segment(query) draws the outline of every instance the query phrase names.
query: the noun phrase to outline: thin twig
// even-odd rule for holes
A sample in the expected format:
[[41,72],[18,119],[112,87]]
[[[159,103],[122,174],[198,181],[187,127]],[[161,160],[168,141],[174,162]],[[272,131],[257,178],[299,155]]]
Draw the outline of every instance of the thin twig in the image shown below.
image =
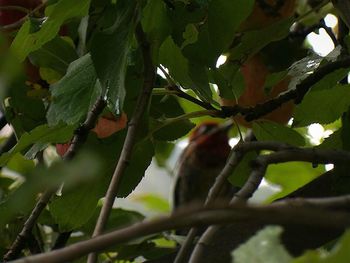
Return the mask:
[[[22,229],[11,246],[10,248],[4,256],[4,261],[8,261],[17,257],[20,252],[23,248],[32,230],[35,225],[37,220],[41,213],[45,208],[52,196],[56,193],[57,189],[55,186],[54,188],[48,189],[42,194],[25,223]],[[64,160],[71,160],[74,156],[78,147],[84,142],[89,131],[94,127],[98,117],[105,107],[106,103],[102,98],[98,98],[92,109],[89,113],[84,123],[77,130],[75,135],[69,148],[63,157]]]
[[[129,161],[136,139],[139,124],[146,110],[154,85],[156,73],[156,70],[151,58],[150,47],[142,28],[141,24],[138,24],[136,28],[136,36],[142,53],[144,65],[144,80],[142,92],[139,97],[131,120],[128,126],[128,130],[120,156],[107,191],[105,200],[93,233],[93,237],[100,235],[103,231],[106,224],[115,199],[120,182],[124,171],[128,165]],[[88,256],[88,262],[91,263],[96,262],[97,256],[95,253]]]
[[[308,201],[304,201],[306,205],[296,206],[291,206],[288,204],[282,204],[277,207],[250,205],[246,204],[240,205],[224,205],[216,203],[204,208],[203,206],[197,207],[183,207],[183,209],[172,214],[173,215],[141,222],[125,228],[101,235],[91,239],[79,242],[64,248],[37,255],[24,258],[11,262],[14,263],[44,263],[48,262],[55,263],[71,261],[79,258],[93,251],[99,251],[111,246],[123,243],[133,239],[171,229],[176,229],[200,225],[221,224],[228,224],[250,220],[254,220],[266,224],[300,225],[318,227],[324,227],[338,229],[343,229],[350,226],[350,213],[344,211],[330,210],[326,210],[321,206],[317,208],[307,205]],[[348,201],[338,199],[325,202],[329,208],[333,201],[336,207],[339,207],[339,202],[345,204],[344,210],[349,208],[349,195],[343,197]]]
[[249,122],[256,119],[260,118],[276,109],[280,107],[285,103],[293,99],[296,104],[298,104],[301,102],[305,95],[311,88],[315,84],[328,74],[338,69],[343,68],[350,68],[350,57],[346,57],[337,61],[331,62],[317,69],[314,73],[309,76],[296,86],[296,88],[280,95],[277,97],[252,107],[243,107],[236,105],[232,107],[222,107],[223,114],[228,117],[237,115],[239,113],[244,116],[245,120]]

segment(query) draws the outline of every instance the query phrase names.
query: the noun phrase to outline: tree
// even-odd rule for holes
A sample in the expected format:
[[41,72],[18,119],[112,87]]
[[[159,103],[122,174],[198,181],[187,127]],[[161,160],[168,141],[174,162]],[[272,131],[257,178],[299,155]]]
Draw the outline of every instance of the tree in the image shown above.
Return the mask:
[[[232,262],[231,251],[235,262],[344,262],[348,262],[349,234],[346,229],[349,225],[349,119],[350,93],[347,78],[350,66],[348,51],[348,21],[339,20],[337,28],[329,28],[323,19],[328,13],[337,14],[330,1],[200,0],[142,0],[92,1],[88,0],[10,1],[0,1],[0,52],[2,117],[1,128],[10,123],[12,131],[1,145],[0,208],[1,255],[6,261],[18,259],[14,262],[85,262],[89,253],[88,262],[134,262],[139,256],[153,262]],[[113,208],[114,197],[127,197],[139,183],[153,157],[161,167],[170,155],[177,139],[187,136],[197,123],[212,118],[235,123],[231,136],[240,138],[208,196],[205,205],[188,206],[158,218],[146,220],[140,212]],[[336,48],[324,58],[313,52],[305,38],[310,32],[326,31]],[[252,205],[248,201],[264,179],[281,186],[281,191],[261,205]],[[316,146],[310,142],[306,128],[316,122],[333,133]],[[219,203],[214,197],[227,180],[240,189],[228,204]],[[171,231],[180,228],[192,228],[186,237],[176,237]],[[195,243],[197,228],[209,226]],[[313,250],[304,254],[304,250],[322,247],[323,251]],[[325,164],[333,164],[334,168],[326,172]],[[216,65],[219,58],[225,58],[223,65]],[[54,147],[62,158],[53,153]]]

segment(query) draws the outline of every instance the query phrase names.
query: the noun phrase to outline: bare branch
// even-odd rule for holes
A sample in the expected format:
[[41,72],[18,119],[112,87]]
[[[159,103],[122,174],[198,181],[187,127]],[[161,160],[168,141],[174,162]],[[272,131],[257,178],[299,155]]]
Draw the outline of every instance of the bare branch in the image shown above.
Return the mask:
[[[163,217],[156,219],[141,222],[128,227],[95,237],[89,240],[79,242],[64,248],[45,253],[24,258],[11,262],[14,263],[28,263],[32,262],[39,263],[49,262],[54,263],[70,261],[85,255],[93,251],[97,251],[143,236],[171,229],[175,229],[201,225],[222,224],[229,224],[235,222],[240,222],[250,220],[255,220],[267,224],[288,224],[324,227],[338,229],[342,229],[350,226],[350,212],[319,209],[308,205],[307,199],[302,206],[291,206],[287,203],[281,204],[277,207],[272,206],[241,205],[233,205],[211,204],[207,207],[184,207],[170,216]],[[320,202],[327,203],[327,207],[334,205],[338,207],[340,202],[344,202],[339,198]],[[346,205],[344,208],[349,208],[349,201],[342,203]],[[349,200],[349,195],[342,198]]]

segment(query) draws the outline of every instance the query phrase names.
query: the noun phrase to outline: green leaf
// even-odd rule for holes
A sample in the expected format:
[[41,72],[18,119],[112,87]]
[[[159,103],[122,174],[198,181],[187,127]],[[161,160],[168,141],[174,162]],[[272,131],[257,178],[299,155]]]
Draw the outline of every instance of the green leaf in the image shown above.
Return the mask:
[[10,220],[19,215],[27,214],[33,208],[35,201],[36,203],[38,193],[44,191],[49,188],[55,189],[65,181],[65,187],[77,187],[87,181],[98,175],[98,172],[100,163],[97,156],[85,153],[79,155],[72,161],[67,163],[65,162],[56,163],[49,168],[41,166],[38,166],[28,174],[26,174],[24,183],[17,189],[8,196],[4,202],[0,203],[0,211],[1,215],[0,220],[0,228]]
[[260,263],[290,263],[292,259],[291,255],[288,252],[282,244],[280,237],[283,229],[279,226],[268,226],[261,230],[255,235],[242,245],[241,245],[232,252],[232,255],[235,263],[245,263],[249,262]]
[[330,136],[326,137],[322,143],[316,147],[320,149],[335,149],[333,150],[339,149],[343,149],[342,134],[342,128],[340,128],[340,129],[331,134]]
[[350,231],[348,230],[347,230],[331,251],[319,250],[314,250],[305,252],[304,255],[301,256],[291,261],[291,263],[346,263],[350,261],[350,257],[348,251],[349,251],[350,243]]
[[127,67],[127,59],[133,37],[133,33],[136,25],[139,19],[139,8],[136,0],[130,0],[128,1],[118,1],[116,5],[112,5],[108,6],[102,16],[103,21],[101,22],[100,29],[93,37],[91,47],[91,54],[97,75],[101,83],[103,91],[106,95],[108,106],[113,113],[120,114],[120,110],[122,109],[125,96],[125,78]]
[[73,46],[60,37],[56,37],[44,45],[39,49],[33,52],[29,55],[30,61],[35,65],[41,67],[53,69],[62,75],[64,75],[70,63],[79,58]]
[[286,19],[272,24],[272,25],[260,30],[255,30],[246,32],[242,37],[238,45],[234,47],[230,52],[230,61],[240,61],[247,58],[247,56],[251,56],[256,53],[268,44],[274,41],[280,40],[281,39],[288,35],[290,27],[294,22],[294,18],[289,18],[291,19]]
[[56,125],[61,121],[71,125],[74,124],[78,124],[87,114],[90,108],[92,107],[96,100],[101,94],[99,83],[97,79],[93,63],[89,54],[86,55],[71,63],[65,76],[57,83],[52,86],[52,102],[47,114],[47,118],[49,125]]
[[235,33],[242,21],[243,21],[248,17],[251,12],[254,5],[255,1],[251,0],[237,0],[233,1],[221,0],[212,0],[209,5],[208,12],[208,18],[209,36],[213,46],[214,46],[219,54],[224,51],[229,47],[233,40]]
[[229,176],[228,181],[233,185],[238,187],[242,187],[244,185],[248,178],[252,170],[251,167],[251,162],[257,158],[258,154],[255,152],[250,152],[245,155],[243,159],[234,170],[233,174]]
[[[66,187],[63,188],[62,194],[60,197],[56,197],[51,203],[49,207],[52,215],[55,220],[58,223],[60,232],[66,232],[71,231],[81,226],[88,221],[93,214],[96,208],[98,201],[101,197],[101,184],[98,182],[102,179],[96,176],[95,180],[79,184],[79,187],[66,189]],[[93,171],[100,176],[100,170],[97,171],[95,166],[90,166],[95,163],[93,161],[91,165],[90,162],[84,169],[88,169],[90,174],[92,170]]]
[[[158,121],[155,120],[153,124],[154,128],[156,130],[153,134],[153,138],[157,140],[164,141],[173,141],[180,138],[185,135],[196,126],[193,123],[188,120],[182,120],[174,122],[171,122],[171,123],[164,126],[164,122]],[[160,129],[157,128],[160,127],[164,127]]]
[[135,188],[139,183],[143,177],[146,170],[150,164],[153,156],[154,156],[154,148],[152,142],[149,140],[145,140],[136,144],[133,150],[130,160],[132,164],[127,167],[121,181],[117,196],[120,197],[125,197],[129,195]]
[[212,101],[211,91],[208,84],[206,73],[204,67],[199,65],[190,64],[186,58],[183,55],[180,49],[174,42],[171,37],[168,37],[161,46],[159,54],[159,59],[161,64],[165,66],[169,70],[170,74],[176,82],[180,83],[184,88],[189,88],[193,90],[202,99],[206,101]]
[[146,207],[152,211],[160,212],[163,213],[167,213],[171,211],[168,200],[165,199],[157,195],[153,194],[143,194],[141,195],[136,195],[138,196],[134,197],[134,200],[141,203],[146,206]]
[[155,158],[158,166],[162,167],[166,167],[167,163],[168,160],[172,153],[175,146],[175,144],[170,142],[156,141],[155,142]]
[[59,31],[62,24],[67,20],[76,17],[81,17],[85,16],[88,12],[90,4],[90,0],[78,0],[74,1],[66,0],[61,0],[57,2],[57,3],[50,7],[50,11],[48,15],[45,19],[39,30],[31,34],[31,21],[27,20],[22,26],[16,36],[16,37],[12,43],[11,48],[12,52],[17,56],[20,61],[23,61],[28,54],[38,49],[51,40],[56,36]]
[[[120,208],[114,208],[111,212],[106,225],[105,230],[106,231],[119,229],[126,226],[137,223],[141,221],[145,218],[143,215],[138,212],[129,210],[125,210]],[[87,234],[92,234],[93,231],[97,220],[100,213],[101,208],[102,207],[98,206],[93,215],[89,220],[82,228],[83,231],[89,233]]]
[[70,126],[64,126],[62,125],[51,127],[47,125],[39,126],[28,133],[24,133],[19,140],[15,147],[8,152],[1,155],[0,160],[0,166],[4,165],[17,153],[23,151],[35,143],[45,144],[50,143],[61,143],[69,141],[71,138],[76,127]]
[[253,132],[256,137],[259,141],[277,141],[286,143],[291,145],[300,146],[304,146],[305,144],[305,140],[303,136],[293,129],[277,123],[266,121],[262,122],[257,122],[253,123]]
[[268,203],[280,198],[284,197],[310,182],[316,178],[324,172],[324,166],[320,165],[314,169],[310,163],[294,162],[289,162],[285,163],[276,165],[269,165],[266,174],[265,178],[270,182],[274,184],[278,185],[282,187],[281,191],[277,193],[269,198]]
[[328,124],[336,120],[347,110],[350,105],[350,85],[342,85],[338,84],[331,89],[324,89],[312,90],[306,94],[300,105],[298,105],[295,111],[293,125],[295,127],[299,127],[308,125],[313,123]]
[[146,5],[143,10],[142,20],[141,20],[144,32],[148,35],[148,41],[150,42],[151,46],[153,60],[156,64],[158,60],[158,56],[159,48],[163,42],[170,33],[171,31],[170,22],[165,4],[162,0],[151,0],[153,1],[148,1]]

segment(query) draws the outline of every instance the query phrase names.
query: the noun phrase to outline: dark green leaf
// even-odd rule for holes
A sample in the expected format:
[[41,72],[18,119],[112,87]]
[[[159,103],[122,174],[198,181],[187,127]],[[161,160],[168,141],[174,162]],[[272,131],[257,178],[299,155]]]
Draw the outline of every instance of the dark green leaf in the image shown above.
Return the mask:
[[319,249],[305,252],[303,255],[291,261],[290,263],[345,263],[349,262],[350,258],[348,251],[350,244],[350,231],[348,230],[347,230],[340,239],[337,243],[331,250],[332,251],[321,250]]
[[211,95],[211,91],[208,85],[208,79],[206,71],[204,67],[196,64],[190,64],[186,58],[182,54],[180,49],[173,41],[169,36],[161,46],[159,55],[160,63],[169,69],[170,74],[176,82],[180,83],[184,88],[189,88],[196,92],[197,95],[201,98],[206,101],[212,101]]
[[0,220],[0,228],[15,216],[26,214],[32,209],[35,202],[36,202],[38,193],[44,191],[49,188],[57,187],[65,181],[65,187],[76,187],[80,184],[91,179],[98,174],[98,168],[100,163],[96,155],[84,154],[77,156],[72,162],[66,163],[57,163],[48,168],[41,166],[39,166],[30,173],[26,175],[26,181],[17,189],[8,196],[5,201],[0,204],[0,211],[1,215]]
[[328,124],[338,119],[347,110],[350,105],[350,85],[337,85],[330,89],[322,89],[312,90],[306,94],[300,105],[298,105],[295,111],[294,117],[293,126],[298,127],[305,126],[314,123]]
[[137,1],[133,0],[125,1],[118,1],[116,5],[110,5],[102,15],[102,21],[100,25],[100,30],[93,36],[91,47],[91,56],[99,79],[103,88],[103,92],[106,96],[109,109],[116,114],[120,114],[120,110],[122,109],[125,95],[125,78],[127,67],[127,58],[131,45],[134,30],[139,18],[139,9]]
[[[121,229],[119,228],[125,227],[132,224],[137,223],[143,220],[144,216],[136,211],[126,210],[119,208],[113,208],[107,222],[105,229],[105,231],[112,230]],[[102,207],[98,206],[93,215],[89,220],[82,228],[83,231],[89,233],[87,234],[92,234],[93,231],[100,212],[101,208]]]
[[40,67],[50,68],[56,71],[62,75],[64,75],[70,63],[79,58],[78,57],[74,47],[65,40],[59,37],[57,37],[52,40],[44,45],[39,49],[31,53],[29,56],[30,59],[33,64]]
[[151,45],[152,55],[154,62],[156,63],[158,59],[159,48],[162,43],[169,34],[171,30],[170,25],[169,17],[167,16],[167,12],[166,7],[164,1],[160,0],[154,0],[148,1],[143,11],[142,24],[144,30],[148,37],[148,39]]
[[146,170],[150,164],[153,156],[154,156],[154,149],[153,145],[150,140],[145,140],[136,144],[135,146],[130,160],[132,164],[127,167],[121,181],[117,196],[120,197],[125,197],[131,193],[139,183],[143,177]]
[[305,144],[305,140],[303,136],[293,129],[283,125],[281,125],[277,123],[265,121],[263,122],[257,122],[253,123],[253,130],[254,134],[259,141],[277,141],[286,143],[291,145],[300,146],[304,146]]
[[31,33],[31,21],[27,20],[22,26],[11,45],[11,49],[21,62],[23,61],[28,54],[38,49],[51,40],[56,36],[59,31],[62,24],[67,20],[71,18],[78,17],[82,17],[86,15],[89,9],[90,4],[90,0],[78,0],[74,1],[66,0],[62,0],[51,6],[49,12],[47,12],[47,16],[48,15],[38,31]]
[[[181,121],[172,122],[164,126],[164,122],[158,121],[154,121],[154,129],[156,129],[157,130],[153,133],[153,137],[157,140],[164,141],[173,141],[185,135],[196,126],[193,123],[188,120],[179,120]],[[161,128],[159,130],[159,127],[163,127]]]
[[238,165],[235,169],[233,173],[228,179],[231,184],[238,187],[242,187],[245,183],[249,176],[252,170],[251,167],[251,162],[256,159],[258,155],[257,154],[256,152],[250,152],[245,155],[243,159]]
[[246,32],[241,39],[238,45],[234,47],[230,52],[230,60],[235,61],[241,61],[242,59],[246,59],[247,56],[251,56],[260,50],[268,44],[274,41],[280,40],[281,39],[288,35],[290,27],[294,22],[294,18],[289,18],[291,19],[286,19],[275,23],[263,29],[259,30],[255,30]]
[[96,100],[101,94],[100,86],[96,76],[95,70],[90,55],[88,54],[75,61],[69,66],[67,74],[57,83],[52,86],[52,93],[53,99],[47,114],[48,123],[51,125],[56,125],[61,121],[62,121],[68,124],[78,124],[87,114],[90,108],[92,107]]
[[158,165],[158,166],[162,167],[166,167],[167,162],[175,146],[175,144],[173,143],[161,141],[156,141],[155,144],[155,158]]
[[210,40],[212,44],[215,48],[219,54],[227,49],[230,45],[232,43],[235,32],[238,28],[242,21],[246,19],[251,12],[255,2],[254,0],[237,0],[233,1],[221,0],[212,0],[209,5],[208,12],[208,23]]

